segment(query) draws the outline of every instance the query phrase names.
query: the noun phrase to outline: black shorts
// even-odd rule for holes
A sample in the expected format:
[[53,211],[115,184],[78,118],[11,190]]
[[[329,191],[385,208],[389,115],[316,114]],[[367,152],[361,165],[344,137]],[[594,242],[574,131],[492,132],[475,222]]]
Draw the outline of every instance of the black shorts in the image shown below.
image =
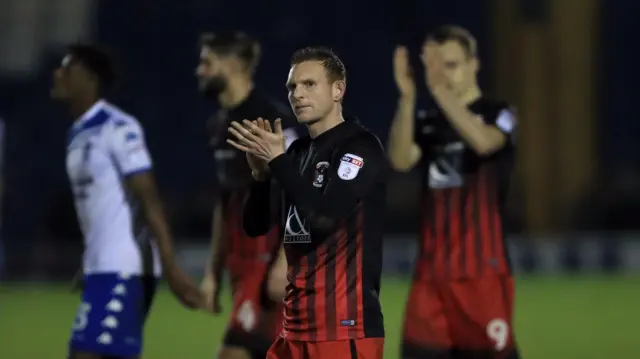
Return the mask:
[[[272,301],[267,292],[267,276],[269,267],[265,267],[264,273],[258,271],[238,282],[233,298],[234,306],[226,333],[223,339],[223,345],[227,347],[236,347],[243,348],[250,352],[252,359],[265,359],[269,349],[278,335],[283,319],[283,312],[282,305]],[[247,310],[246,306],[251,309],[256,320],[252,328],[244,327],[240,319],[242,310]]]
[[273,342],[273,341],[256,334],[246,332],[229,328],[224,336],[223,343],[225,347],[236,347],[243,348],[249,351],[252,359],[265,359],[268,351]]

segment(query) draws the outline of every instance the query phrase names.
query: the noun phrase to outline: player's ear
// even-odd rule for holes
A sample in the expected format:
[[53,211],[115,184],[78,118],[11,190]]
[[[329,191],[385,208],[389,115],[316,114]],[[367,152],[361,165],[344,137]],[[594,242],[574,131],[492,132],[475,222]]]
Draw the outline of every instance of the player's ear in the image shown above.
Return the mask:
[[471,61],[472,61],[472,68],[474,72],[478,72],[480,69],[481,65],[480,61],[478,57],[473,57]]
[[241,60],[234,57],[231,57],[225,60],[220,62],[220,73],[228,76],[231,75],[244,72],[247,67],[245,63]]
[[100,86],[100,81],[97,75],[94,74],[89,72],[86,72],[86,84],[87,84],[91,87],[99,88]]
[[343,98],[346,91],[346,82],[343,80],[339,80],[335,81],[332,87],[333,97],[334,102],[341,102]]

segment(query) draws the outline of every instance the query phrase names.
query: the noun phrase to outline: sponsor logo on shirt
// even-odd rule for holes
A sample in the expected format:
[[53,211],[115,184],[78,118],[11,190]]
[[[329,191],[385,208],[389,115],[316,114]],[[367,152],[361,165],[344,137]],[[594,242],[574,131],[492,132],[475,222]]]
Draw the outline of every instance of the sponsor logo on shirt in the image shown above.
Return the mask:
[[310,229],[306,219],[300,216],[299,212],[295,206],[290,206],[288,211],[287,218],[285,225],[284,238],[283,243],[290,244],[311,243]]

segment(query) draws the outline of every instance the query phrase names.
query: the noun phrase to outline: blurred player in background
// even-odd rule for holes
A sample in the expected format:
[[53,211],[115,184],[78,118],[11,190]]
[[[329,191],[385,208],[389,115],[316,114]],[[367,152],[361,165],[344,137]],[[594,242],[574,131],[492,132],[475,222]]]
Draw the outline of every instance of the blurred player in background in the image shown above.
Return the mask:
[[73,359],[115,358],[138,358],[141,352],[143,326],[155,292],[157,279],[163,269],[171,289],[182,303],[191,308],[202,307],[204,299],[199,289],[176,264],[172,238],[163,211],[152,172],[152,162],[145,143],[143,131],[136,119],[102,99],[102,91],[116,79],[112,64],[108,56],[95,47],[86,45],[72,45],[53,77],[52,99],[64,104],[75,120],[68,134],[66,167],[75,201],[75,206],[85,243],[83,259],[83,294],[72,331],[69,356]]
[[[226,143],[227,129],[231,122],[261,117],[289,119],[286,125],[291,125],[290,115],[286,106],[279,105],[253,86],[253,75],[260,58],[260,46],[256,41],[241,33],[206,34],[201,37],[200,61],[197,68],[200,90],[210,99],[218,102],[220,108],[210,121],[210,139],[216,164],[218,194],[214,206],[210,260],[206,267],[202,288],[207,296],[207,306],[216,312],[220,312],[219,297],[223,268],[228,268],[234,305],[228,329],[223,341],[224,346],[218,354],[220,359],[232,359],[263,358],[280,329],[282,321],[282,301],[286,284],[286,259],[280,252],[281,245],[280,232],[276,226],[257,239],[247,237],[242,227],[242,209],[253,180],[245,154]],[[287,137],[289,142],[295,140],[296,132],[288,128]]]
[[391,165],[399,171],[408,171],[418,165],[423,174],[422,217],[420,233],[420,249],[415,270],[414,280],[406,311],[402,356],[406,359],[447,358],[518,358],[512,330],[512,317],[514,297],[514,285],[509,264],[504,229],[504,204],[514,160],[514,135],[517,124],[514,114],[505,102],[490,100],[483,95],[477,84],[478,60],[475,40],[466,30],[455,26],[443,26],[428,36],[421,50],[428,88],[438,108],[414,122],[416,88],[406,48],[396,48],[394,63],[395,78],[400,94],[396,115],[392,125],[388,149]]
[[[382,359],[384,340],[383,318],[379,301],[387,167],[384,151],[377,137],[354,119],[344,120],[342,113],[342,102],[346,89],[346,70],[341,60],[327,48],[305,48],[293,54],[287,85],[290,103],[299,122],[307,126],[309,135],[299,139],[286,151],[280,120],[276,120],[273,132],[269,123],[258,118],[255,124],[234,122],[229,130],[234,138],[229,140],[236,148],[246,152],[256,182],[252,188],[244,213],[244,229],[252,237],[264,235],[277,223],[283,230],[283,241],[287,258],[289,283],[285,300],[285,320],[283,332],[268,352],[268,359]],[[272,191],[271,178],[282,191]],[[271,201],[279,203],[277,209],[270,205]]]

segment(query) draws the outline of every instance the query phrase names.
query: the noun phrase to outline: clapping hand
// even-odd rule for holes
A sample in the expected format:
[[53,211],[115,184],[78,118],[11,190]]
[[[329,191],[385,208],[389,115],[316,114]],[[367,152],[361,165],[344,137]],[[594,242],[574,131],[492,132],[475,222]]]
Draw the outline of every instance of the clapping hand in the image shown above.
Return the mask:
[[426,83],[429,90],[433,94],[447,88],[447,80],[444,71],[444,62],[438,48],[437,44],[431,41],[427,41],[423,47],[422,52],[421,59],[425,69]]
[[[234,147],[260,160],[266,165],[272,160],[285,152],[285,137],[283,132],[281,119],[277,119],[274,123],[274,132],[269,121],[260,118],[256,121],[251,121],[245,120],[240,123],[234,120],[228,129],[229,133],[236,139],[228,139],[227,142]],[[254,165],[257,165],[256,161],[249,160],[253,170]]]
[[220,282],[211,274],[205,274],[201,284],[200,288],[204,296],[204,308],[214,314],[219,314],[223,311],[220,303],[220,288],[221,290]]
[[400,95],[405,98],[415,99],[416,95],[416,86],[413,71],[410,65],[409,56],[409,52],[407,48],[399,45],[395,50],[393,59],[394,79]]

